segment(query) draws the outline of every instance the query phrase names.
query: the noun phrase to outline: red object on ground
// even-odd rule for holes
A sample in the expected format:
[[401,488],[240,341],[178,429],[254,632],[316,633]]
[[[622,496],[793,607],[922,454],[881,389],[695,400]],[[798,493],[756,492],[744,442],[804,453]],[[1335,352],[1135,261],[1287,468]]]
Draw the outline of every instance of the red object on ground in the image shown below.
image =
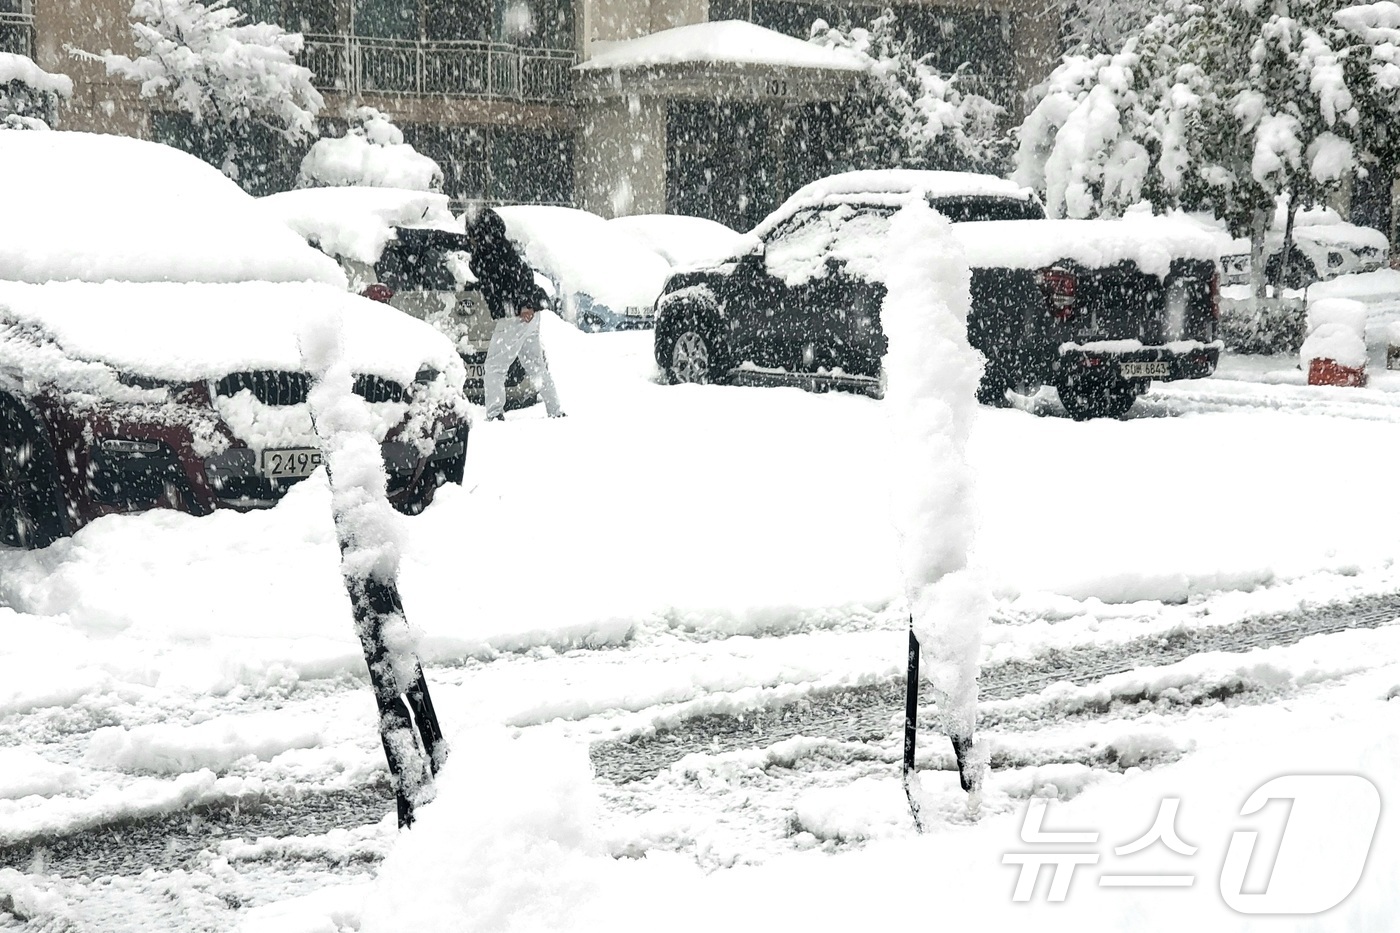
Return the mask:
[[1333,359],[1314,359],[1310,361],[1307,384],[1346,387],[1363,387],[1367,383],[1365,367],[1348,367],[1340,365]]

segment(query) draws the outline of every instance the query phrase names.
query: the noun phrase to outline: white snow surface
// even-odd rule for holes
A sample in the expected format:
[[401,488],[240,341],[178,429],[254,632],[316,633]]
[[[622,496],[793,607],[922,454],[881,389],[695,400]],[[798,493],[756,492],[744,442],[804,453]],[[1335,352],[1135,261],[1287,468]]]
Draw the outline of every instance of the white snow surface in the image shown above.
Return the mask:
[[36,325],[52,336],[70,357],[103,362],[125,372],[182,382],[221,377],[231,372],[261,369],[307,371],[299,338],[307,324],[329,314],[343,321],[347,355],[357,372],[373,373],[408,384],[425,364],[448,373],[457,358],[452,344],[430,325],[335,286],[313,283],[110,283],[56,282],[44,285],[0,282],[0,320]]
[[192,156],[160,144],[111,135],[55,132],[7,134],[0,150],[0,203],[5,203],[7,222],[0,226],[0,280],[43,282],[54,280],[157,282],[317,281],[347,287],[337,263],[258,210],[253,199],[217,169]]
[[1135,215],[1114,219],[1076,220],[1031,220],[970,222],[953,225],[971,268],[1007,268],[1036,269],[1071,260],[1090,268],[1101,268],[1130,260],[1146,273],[1165,278],[1173,258],[1217,261],[1230,240],[1210,233],[1198,225],[1179,218]]
[[628,308],[651,309],[670,275],[670,264],[655,252],[641,245],[626,231],[616,228],[596,214],[573,208],[543,205],[521,205],[496,208],[506,226],[510,238],[523,246],[528,263],[558,282],[565,294],[585,293],[620,314]]
[[[1389,804],[1400,797],[1400,624],[1184,661],[982,705],[995,724],[978,728],[995,761],[973,818],[935,732],[920,735],[920,769],[931,833],[915,836],[898,782],[899,742],[850,742],[842,735],[799,736],[768,748],[696,753],[649,780],[618,787],[589,774],[584,743],[653,731],[703,713],[781,708],[831,689],[892,679],[903,669],[907,617],[883,471],[893,453],[884,401],[787,389],[659,385],[647,332],[584,335],[545,314],[543,339],[570,418],[557,422],[532,409],[474,429],[463,487],[448,487],[422,516],[393,518],[402,552],[400,584],[453,753],[414,831],[396,835],[392,818],[318,835],[229,840],[179,868],[60,877],[40,858],[0,873],[0,902],[33,928],[135,933],[390,930],[396,907],[420,929],[533,930],[675,930],[864,929],[873,916],[918,923],[927,904],[899,906],[891,892],[938,890],[940,916],[990,929],[1178,931],[1388,930],[1399,909],[1400,846]],[[367,787],[383,778],[383,753],[344,590],[325,477],[316,475],[269,512],[106,516],[42,552],[0,552],[0,844],[170,813],[198,821],[195,807]],[[1339,391],[1254,378],[1233,358],[1220,377],[1153,388],[1123,421],[1070,422],[1051,403],[1036,410],[971,408],[966,453],[977,525],[974,558],[996,597],[981,649],[984,664],[1229,624],[1244,617],[1400,590],[1400,500],[1392,494],[1400,386]],[[1382,820],[1357,891],[1330,912],[1314,917],[1245,917],[1221,903],[1218,878],[1233,831],[1281,832],[1279,806],[1245,819],[1240,807],[1266,781],[1285,773],[1360,773],[1380,787]],[[1058,851],[1019,836],[1029,798],[1048,800],[1045,830],[1096,832],[1097,865],[1077,868],[1066,903],[1046,904],[1044,876],[1032,904],[1011,903],[1017,873],[1004,854]],[[1337,830],[1359,824],[1354,799],[1317,799],[1324,835],[1289,823],[1288,851],[1317,852],[1309,890],[1338,877]],[[1400,272],[1328,282],[1328,295],[1365,296],[1374,333],[1400,320]],[[1198,852],[1188,859],[1159,845],[1124,856],[1170,796],[1181,800],[1176,829]],[[1192,873],[1192,887],[1143,891],[1102,888],[1103,875]],[[1065,486],[1087,476],[1103,510],[1067,505]],[[1163,503],[1143,502],[1142,489],[1183,490]],[[1300,379],[1294,356],[1267,362]]]
[[348,185],[339,187],[307,188],[272,194],[257,199],[258,206],[328,254],[372,264],[378,261],[386,244],[394,235],[393,228],[397,226],[428,227],[460,231],[461,226],[450,210],[450,199],[442,193],[401,188]]
[[866,67],[859,57],[841,50],[821,48],[811,43],[744,21],[714,21],[670,28],[635,39],[591,42],[588,49],[588,58],[574,68],[579,71],[644,68],[650,66],[696,63],[729,63],[782,66],[791,68],[860,71]]
[[753,234],[762,237],[793,214],[805,208],[847,203],[875,204],[898,208],[912,191],[923,191],[928,197],[991,196],[1029,200],[1036,198],[1033,191],[1014,182],[986,174],[932,170],[882,169],[852,171],[825,177],[802,187],[753,229]]
[[18,81],[36,90],[51,93],[65,99],[70,98],[73,92],[73,81],[68,75],[47,72],[41,68],[29,57],[11,52],[0,52],[0,85]]
[[676,269],[709,265],[739,254],[747,249],[752,242],[751,238],[720,223],[704,218],[666,214],[650,214],[617,217],[607,221],[611,226],[624,230],[648,248],[658,253]]

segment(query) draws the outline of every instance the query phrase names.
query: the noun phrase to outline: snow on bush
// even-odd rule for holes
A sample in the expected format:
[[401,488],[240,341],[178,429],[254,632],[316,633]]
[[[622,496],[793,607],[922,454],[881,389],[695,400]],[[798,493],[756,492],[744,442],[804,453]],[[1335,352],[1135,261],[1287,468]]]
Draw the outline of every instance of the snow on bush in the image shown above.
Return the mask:
[[346,134],[339,138],[324,138],[317,141],[303,159],[297,183],[299,187],[360,185],[436,192],[442,190],[444,175],[435,160],[421,154],[405,142],[403,134],[387,114],[370,107],[359,107],[351,117]]
[[887,293],[880,316],[890,344],[883,363],[888,383],[884,403],[893,436],[893,449],[887,476],[906,599],[927,666],[927,676],[937,695],[940,720],[946,734],[971,737],[976,717],[976,683],[982,630],[990,615],[990,596],[985,582],[967,568],[978,517],[972,492],[975,479],[968,465],[966,450],[983,361],[966,341],[966,321],[970,305],[970,273],[950,226],[917,195],[890,222],[884,264]]
[[496,737],[472,743],[472,755],[451,759],[439,774],[437,799],[420,810],[418,819],[383,864],[361,919],[360,933],[444,933],[575,929],[585,906],[598,899],[604,874],[614,863],[605,857],[597,828],[597,802],[586,751],[534,736],[515,739]]
[[72,80],[66,75],[49,73],[40,68],[27,56],[0,51],[0,129],[47,130],[59,100],[71,98],[73,90]]

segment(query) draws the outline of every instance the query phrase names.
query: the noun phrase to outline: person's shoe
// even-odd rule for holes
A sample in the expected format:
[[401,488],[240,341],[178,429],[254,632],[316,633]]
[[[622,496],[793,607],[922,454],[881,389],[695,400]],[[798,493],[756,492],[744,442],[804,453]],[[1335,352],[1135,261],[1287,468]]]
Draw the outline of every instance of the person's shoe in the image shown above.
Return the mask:
[[495,415],[491,415],[486,418],[486,421],[504,421],[505,419],[503,414],[497,414]]
[[562,411],[549,415],[548,417],[553,418],[562,418],[567,417],[567,413]]

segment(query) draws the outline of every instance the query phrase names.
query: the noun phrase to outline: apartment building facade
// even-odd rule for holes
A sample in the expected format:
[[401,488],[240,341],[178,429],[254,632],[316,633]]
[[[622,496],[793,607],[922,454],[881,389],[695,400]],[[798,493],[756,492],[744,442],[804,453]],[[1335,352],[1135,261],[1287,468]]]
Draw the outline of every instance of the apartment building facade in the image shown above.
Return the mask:
[[[411,144],[443,165],[448,193],[465,201],[570,203],[605,215],[664,211],[699,214],[745,226],[802,183],[821,174],[842,133],[842,105],[859,86],[852,70],[782,57],[758,61],[701,44],[693,55],[657,62],[628,54],[628,44],[676,29],[735,21],[751,24],[777,43],[804,39],[814,19],[862,24],[880,13],[880,5],[782,0],[233,0],[249,17],[304,34],[304,58],[324,96],[327,133],[355,106],[374,106],[392,115]],[[128,26],[130,0],[0,0],[0,49],[30,54],[43,69],[72,75],[77,90],[58,117],[61,128],[123,133],[179,143],[182,116],[140,99],[134,84],[107,76],[101,65],[73,55],[72,50],[132,52]],[[965,64],[985,92],[1018,111],[1019,93],[1043,76],[1059,53],[1059,25],[1040,0],[907,0],[895,9],[921,48],[946,69]],[[284,151],[271,185],[289,185],[300,154]],[[622,65],[595,68],[603,53]]]

